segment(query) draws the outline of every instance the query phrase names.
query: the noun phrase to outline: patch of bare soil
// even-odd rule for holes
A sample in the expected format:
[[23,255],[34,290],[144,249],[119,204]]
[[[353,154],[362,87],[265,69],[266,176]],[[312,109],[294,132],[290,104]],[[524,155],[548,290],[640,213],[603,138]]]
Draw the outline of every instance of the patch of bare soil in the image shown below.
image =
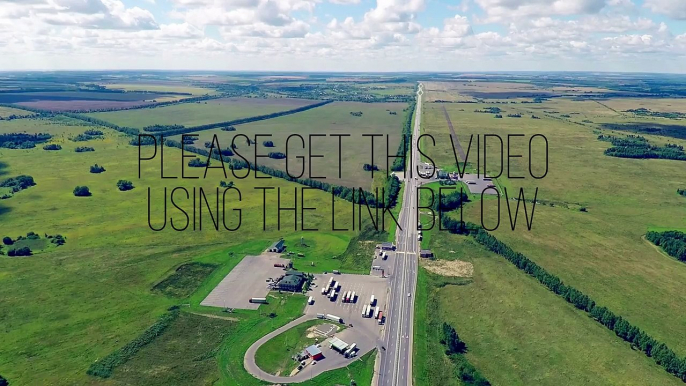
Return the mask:
[[472,264],[468,262],[457,260],[452,261],[442,260],[437,260],[435,261],[429,261],[423,266],[429,271],[438,275],[456,277],[463,277],[465,278],[472,277],[474,269]]

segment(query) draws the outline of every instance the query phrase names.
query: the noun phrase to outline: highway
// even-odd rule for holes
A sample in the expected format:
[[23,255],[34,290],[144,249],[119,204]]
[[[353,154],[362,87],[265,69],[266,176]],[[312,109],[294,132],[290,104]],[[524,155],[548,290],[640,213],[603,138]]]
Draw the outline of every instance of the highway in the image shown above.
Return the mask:
[[416,286],[419,246],[417,226],[418,222],[416,210],[417,204],[417,187],[420,181],[415,179],[419,155],[415,143],[420,134],[422,87],[420,83],[417,99],[414,128],[412,136],[412,148],[408,162],[408,169],[404,177],[405,188],[403,198],[402,206],[399,216],[399,226],[396,233],[396,250],[393,268],[389,276],[390,297],[387,318],[387,324],[384,336],[386,350],[382,352],[378,381],[379,386],[403,386],[412,384],[412,355],[414,304],[414,297]]

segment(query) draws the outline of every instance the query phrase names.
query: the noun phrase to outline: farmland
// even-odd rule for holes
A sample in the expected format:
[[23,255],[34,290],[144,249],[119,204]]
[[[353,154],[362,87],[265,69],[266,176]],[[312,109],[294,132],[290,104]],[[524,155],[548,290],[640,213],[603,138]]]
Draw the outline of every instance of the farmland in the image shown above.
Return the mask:
[[21,117],[25,117],[34,115],[34,113],[28,111],[10,107],[6,107],[0,106],[0,119],[5,119],[11,117],[9,116]]
[[143,93],[129,92],[125,93],[105,92],[81,91],[55,91],[53,92],[39,92],[5,93],[0,94],[0,103],[11,104],[44,110],[53,111],[74,111],[113,108],[126,108],[151,104],[155,101],[165,101],[166,94],[150,93]]
[[[31,232],[65,235],[67,244],[26,258],[0,257],[0,271],[3,324],[12,332],[3,334],[0,360],[3,364],[3,376],[28,383],[83,384],[95,382],[84,373],[91,363],[125,344],[154,322],[164,310],[180,301],[151,291],[154,285],[173,273],[179,265],[192,261],[220,265],[197,291],[210,291],[204,284],[221,278],[246,253],[258,253],[274,239],[294,232],[276,228],[276,216],[267,216],[266,231],[262,231],[261,197],[250,193],[255,186],[282,187],[284,199],[292,201],[294,184],[275,179],[234,181],[236,186],[245,193],[240,204],[228,201],[229,208],[242,208],[243,222],[240,230],[232,233],[211,230],[208,215],[203,218],[203,232],[176,232],[168,228],[161,232],[153,232],[147,227],[147,188],[151,187],[151,212],[153,225],[160,226],[164,206],[164,187],[206,188],[210,203],[215,198],[214,190],[224,177],[210,175],[206,180],[160,180],[159,163],[142,164],[142,178],[138,179],[138,149],[128,144],[129,137],[101,127],[105,138],[77,143],[68,139],[88,129],[75,121],[32,120],[0,121],[0,134],[20,130],[52,133],[50,142],[62,145],[62,150],[50,152],[37,148],[25,150],[0,149],[2,179],[30,173],[37,185],[0,202],[0,234],[14,237]],[[325,215],[308,217],[308,223],[323,230],[314,236],[323,236],[330,227],[330,196],[322,192],[308,192],[309,202]],[[71,193],[76,185],[87,185],[92,193],[92,197],[76,197]],[[350,205],[340,205],[340,226],[349,226]],[[132,180],[136,188],[125,193],[117,189],[116,182],[121,179]],[[164,165],[166,175],[180,175],[179,162]],[[88,165],[102,164],[107,171],[100,174],[89,174]],[[74,148],[85,145],[92,146],[95,152],[75,153]],[[180,151],[165,148],[165,155],[179,159]],[[282,213],[283,224],[293,224],[293,214]],[[345,245],[339,250],[331,249],[331,254],[344,253]],[[32,358],[41,357],[41,365],[37,368]],[[267,204],[271,211],[273,196]],[[336,232],[336,238],[347,233]],[[182,206],[191,207],[187,200]],[[307,238],[308,232],[299,232]]]
[[222,122],[294,109],[300,107],[315,103],[315,101],[284,98],[274,99],[240,98],[224,98],[192,103],[188,103],[148,109],[120,111],[86,114],[89,116],[122,126],[140,128],[153,125],[182,125],[189,127],[212,123]]
[[[511,154],[525,154],[524,158],[514,158],[509,161],[512,175],[528,175],[528,136],[544,134],[549,140],[549,174],[543,179],[499,179],[510,190],[523,186],[528,199],[532,199],[535,188],[539,188],[534,225],[530,232],[520,224],[516,232],[510,231],[506,208],[502,208],[501,227],[494,235],[548,270],[670,346],[680,355],[686,354],[686,340],[684,320],[680,317],[686,310],[686,300],[680,288],[686,277],[686,272],[678,261],[670,260],[641,238],[649,229],[685,229],[686,209],[675,192],[683,181],[683,165],[678,161],[610,158],[602,153],[609,145],[596,139],[599,134],[623,134],[600,128],[603,123],[634,120],[630,117],[618,118],[616,113],[593,101],[556,100],[539,104],[509,104],[501,107],[504,115],[517,112],[523,117],[496,119],[492,115],[473,112],[497,104],[451,104],[446,106],[462,143],[465,148],[471,134],[497,134],[506,140],[508,134],[526,134],[525,139],[511,141]],[[441,134],[440,122],[445,119],[440,104],[426,104],[426,131],[444,136],[447,131],[444,124]],[[439,164],[448,165],[454,162],[451,148],[444,145],[429,152]],[[489,172],[499,169],[500,144],[489,142]],[[472,203],[465,210],[466,219],[480,223],[480,204]],[[497,223],[494,205],[486,205],[485,222],[490,226]],[[649,140],[659,144],[669,142],[684,145],[684,140],[646,135]],[[534,145],[534,173],[540,174],[544,158]],[[635,107],[652,105],[650,100],[635,99]],[[530,119],[533,113],[542,119]]]
[[[228,148],[236,135],[246,135],[252,139],[257,135],[268,135],[272,137],[258,137],[257,145],[259,154],[265,155],[269,152],[278,152],[287,153],[286,140],[290,135],[297,134],[304,138],[304,150],[299,140],[292,139],[289,145],[288,160],[290,173],[298,175],[304,164],[295,156],[307,155],[311,149],[312,155],[325,154],[325,158],[313,158],[311,175],[309,171],[309,164],[304,165],[305,177],[314,176],[323,176],[327,178],[322,181],[340,185],[370,189],[372,182],[371,174],[362,170],[365,163],[378,165],[380,169],[385,169],[387,152],[386,135],[388,135],[388,147],[390,154],[395,155],[399,145],[404,115],[403,111],[408,105],[399,103],[379,104],[370,104],[354,102],[335,102],[327,105],[293,115],[236,126],[236,131],[229,132],[216,129],[202,131],[198,133],[197,147],[202,147],[203,142],[212,141],[215,134],[222,149]],[[248,148],[245,138],[239,136],[236,140],[237,152],[254,163],[255,148]],[[263,165],[285,170],[286,159],[279,160],[262,158],[257,161]],[[338,138],[329,136],[329,134],[351,135],[342,139],[341,154],[341,177],[339,180]],[[375,138],[373,163],[371,157],[371,139],[362,135],[380,134],[384,136]],[[261,143],[266,140],[273,141],[274,147],[267,148]],[[327,135],[313,138],[311,148],[308,135]],[[362,112],[361,116],[352,115],[351,112]],[[180,141],[180,135],[171,138]],[[397,112],[393,116],[390,112]]]

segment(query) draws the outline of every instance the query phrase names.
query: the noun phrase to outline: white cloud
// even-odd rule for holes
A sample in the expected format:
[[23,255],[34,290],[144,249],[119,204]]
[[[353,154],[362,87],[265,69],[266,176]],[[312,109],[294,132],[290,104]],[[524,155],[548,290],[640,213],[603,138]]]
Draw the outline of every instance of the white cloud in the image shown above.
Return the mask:
[[552,16],[563,16],[587,14],[595,14],[608,5],[608,0],[475,0],[476,4],[480,6],[487,16],[483,22],[499,22],[506,20],[519,19],[529,17]]
[[652,12],[666,15],[674,19],[681,20],[686,20],[686,0],[646,0],[644,4],[645,7],[649,8]]

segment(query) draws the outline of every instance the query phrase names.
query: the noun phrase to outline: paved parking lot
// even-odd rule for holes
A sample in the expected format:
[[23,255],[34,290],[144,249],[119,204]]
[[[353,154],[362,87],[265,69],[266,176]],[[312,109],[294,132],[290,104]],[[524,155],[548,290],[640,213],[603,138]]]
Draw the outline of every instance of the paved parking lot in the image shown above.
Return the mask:
[[[341,275],[316,275],[309,295],[313,296],[315,303],[305,307],[305,315],[314,316],[319,313],[324,314],[331,314],[342,318],[345,326],[354,325],[335,335],[349,344],[356,343],[359,348],[359,356],[363,355],[376,347],[381,333],[382,325],[379,325],[377,320],[373,318],[362,318],[362,309],[368,305],[372,294],[377,298],[376,304],[382,312],[386,312],[387,279],[373,276],[363,275],[339,274]],[[321,294],[321,288],[327,284],[330,277],[334,277],[337,282],[341,284],[341,288],[335,301],[331,301],[325,296]],[[356,292],[356,303],[343,303],[343,296],[348,290]]]
[[266,297],[269,291],[267,280],[269,278],[275,279],[285,274],[284,268],[274,267],[275,263],[288,264],[289,260],[281,258],[279,254],[273,253],[264,253],[258,256],[247,256],[219,283],[201,303],[201,305],[227,308],[246,309],[257,310],[260,304],[255,303],[250,303],[249,299],[255,297]]

